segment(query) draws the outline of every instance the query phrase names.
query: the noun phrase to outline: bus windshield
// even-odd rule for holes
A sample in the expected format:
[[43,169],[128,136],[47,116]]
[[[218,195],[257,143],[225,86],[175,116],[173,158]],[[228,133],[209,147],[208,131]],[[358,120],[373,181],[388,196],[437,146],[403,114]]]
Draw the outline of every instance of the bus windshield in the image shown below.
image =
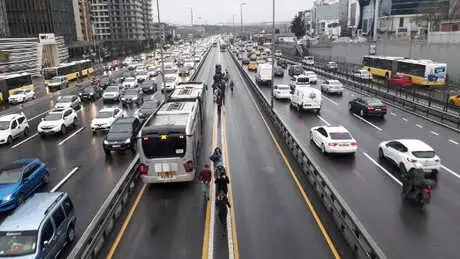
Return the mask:
[[148,159],[157,158],[184,157],[186,148],[186,137],[183,135],[153,135],[155,136],[150,136],[143,139],[142,143],[142,147],[144,154]]
[[57,76],[57,71],[54,67],[53,69],[45,69],[44,72],[44,78],[45,80],[49,80],[56,76]]

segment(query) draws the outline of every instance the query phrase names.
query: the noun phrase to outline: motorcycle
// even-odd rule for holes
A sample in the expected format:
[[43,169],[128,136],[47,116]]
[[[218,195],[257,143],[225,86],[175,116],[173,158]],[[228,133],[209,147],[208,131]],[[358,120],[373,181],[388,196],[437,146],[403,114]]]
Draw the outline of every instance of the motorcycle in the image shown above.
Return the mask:
[[[419,206],[422,207],[425,205],[430,203],[432,186],[431,181],[424,181],[426,182],[422,185],[418,186],[411,186],[405,187],[403,186],[402,196],[404,200],[413,202]],[[408,190],[404,189],[408,187]]]

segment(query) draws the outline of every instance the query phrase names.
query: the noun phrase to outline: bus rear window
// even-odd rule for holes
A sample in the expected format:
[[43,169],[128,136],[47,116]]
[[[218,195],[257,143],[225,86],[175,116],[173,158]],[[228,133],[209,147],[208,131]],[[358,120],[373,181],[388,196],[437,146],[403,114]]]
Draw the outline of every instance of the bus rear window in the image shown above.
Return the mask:
[[142,148],[145,156],[149,159],[158,158],[162,158],[183,157],[185,156],[186,146],[186,137],[183,135],[159,135],[147,137],[142,140]]

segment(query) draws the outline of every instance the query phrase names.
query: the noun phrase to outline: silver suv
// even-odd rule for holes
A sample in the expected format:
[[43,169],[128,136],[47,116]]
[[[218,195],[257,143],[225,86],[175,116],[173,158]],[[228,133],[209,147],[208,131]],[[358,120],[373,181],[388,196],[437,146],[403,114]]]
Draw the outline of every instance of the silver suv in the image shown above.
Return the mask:
[[55,258],[64,247],[75,240],[75,225],[76,219],[73,205],[67,193],[57,192],[51,193],[37,193],[27,200],[24,204],[20,206],[0,224],[0,253],[1,257],[40,258]]

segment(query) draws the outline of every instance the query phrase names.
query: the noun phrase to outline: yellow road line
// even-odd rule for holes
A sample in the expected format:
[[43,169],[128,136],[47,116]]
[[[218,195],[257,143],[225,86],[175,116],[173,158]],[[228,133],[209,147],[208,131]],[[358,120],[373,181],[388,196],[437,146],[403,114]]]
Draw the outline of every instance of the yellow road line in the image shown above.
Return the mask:
[[224,158],[226,170],[230,181],[228,188],[228,196],[230,200],[231,208],[230,207],[231,216],[230,221],[231,219],[232,231],[233,251],[234,259],[239,259],[239,249],[237,237],[236,219],[235,212],[235,206],[233,197],[232,192],[232,187],[231,172],[229,158],[229,153],[227,141],[226,124],[226,110],[225,106],[223,106],[221,119],[222,123],[221,130],[221,136],[223,148],[223,154],[226,158],[225,160]]
[[[202,255],[202,259],[208,259],[209,253],[208,254],[209,248],[209,244],[210,240],[209,238],[210,234],[211,208],[211,200],[208,200],[206,204],[206,210],[205,227],[203,236]],[[212,151],[215,147],[217,140],[217,120],[216,116],[217,112],[217,107],[214,106],[214,112],[213,121],[212,132],[211,149]],[[209,192],[210,199],[214,198],[213,197],[211,190],[212,190],[214,184],[211,180]],[[213,165],[211,165],[213,170],[215,170],[214,169]]]
[[310,199],[304,190],[300,182],[293,169],[280,146],[274,135],[267,122],[263,116],[249,89],[245,88],[249,93],[248,95],[251,99],[254,104],[264,123],[281,156],[297,186],[309,209],[312,214],[315,221],[318,226],[330,249],[333,255],[337,259],[341,258],[333,242],[323,224]]
[[146,184],[144,184],[135,201],[123,223],[122,227],[118,233],[114,242],[106,257],[106,259],[111,259],[113,256],[125,232],[140,201],[144,193],[146,188]]

